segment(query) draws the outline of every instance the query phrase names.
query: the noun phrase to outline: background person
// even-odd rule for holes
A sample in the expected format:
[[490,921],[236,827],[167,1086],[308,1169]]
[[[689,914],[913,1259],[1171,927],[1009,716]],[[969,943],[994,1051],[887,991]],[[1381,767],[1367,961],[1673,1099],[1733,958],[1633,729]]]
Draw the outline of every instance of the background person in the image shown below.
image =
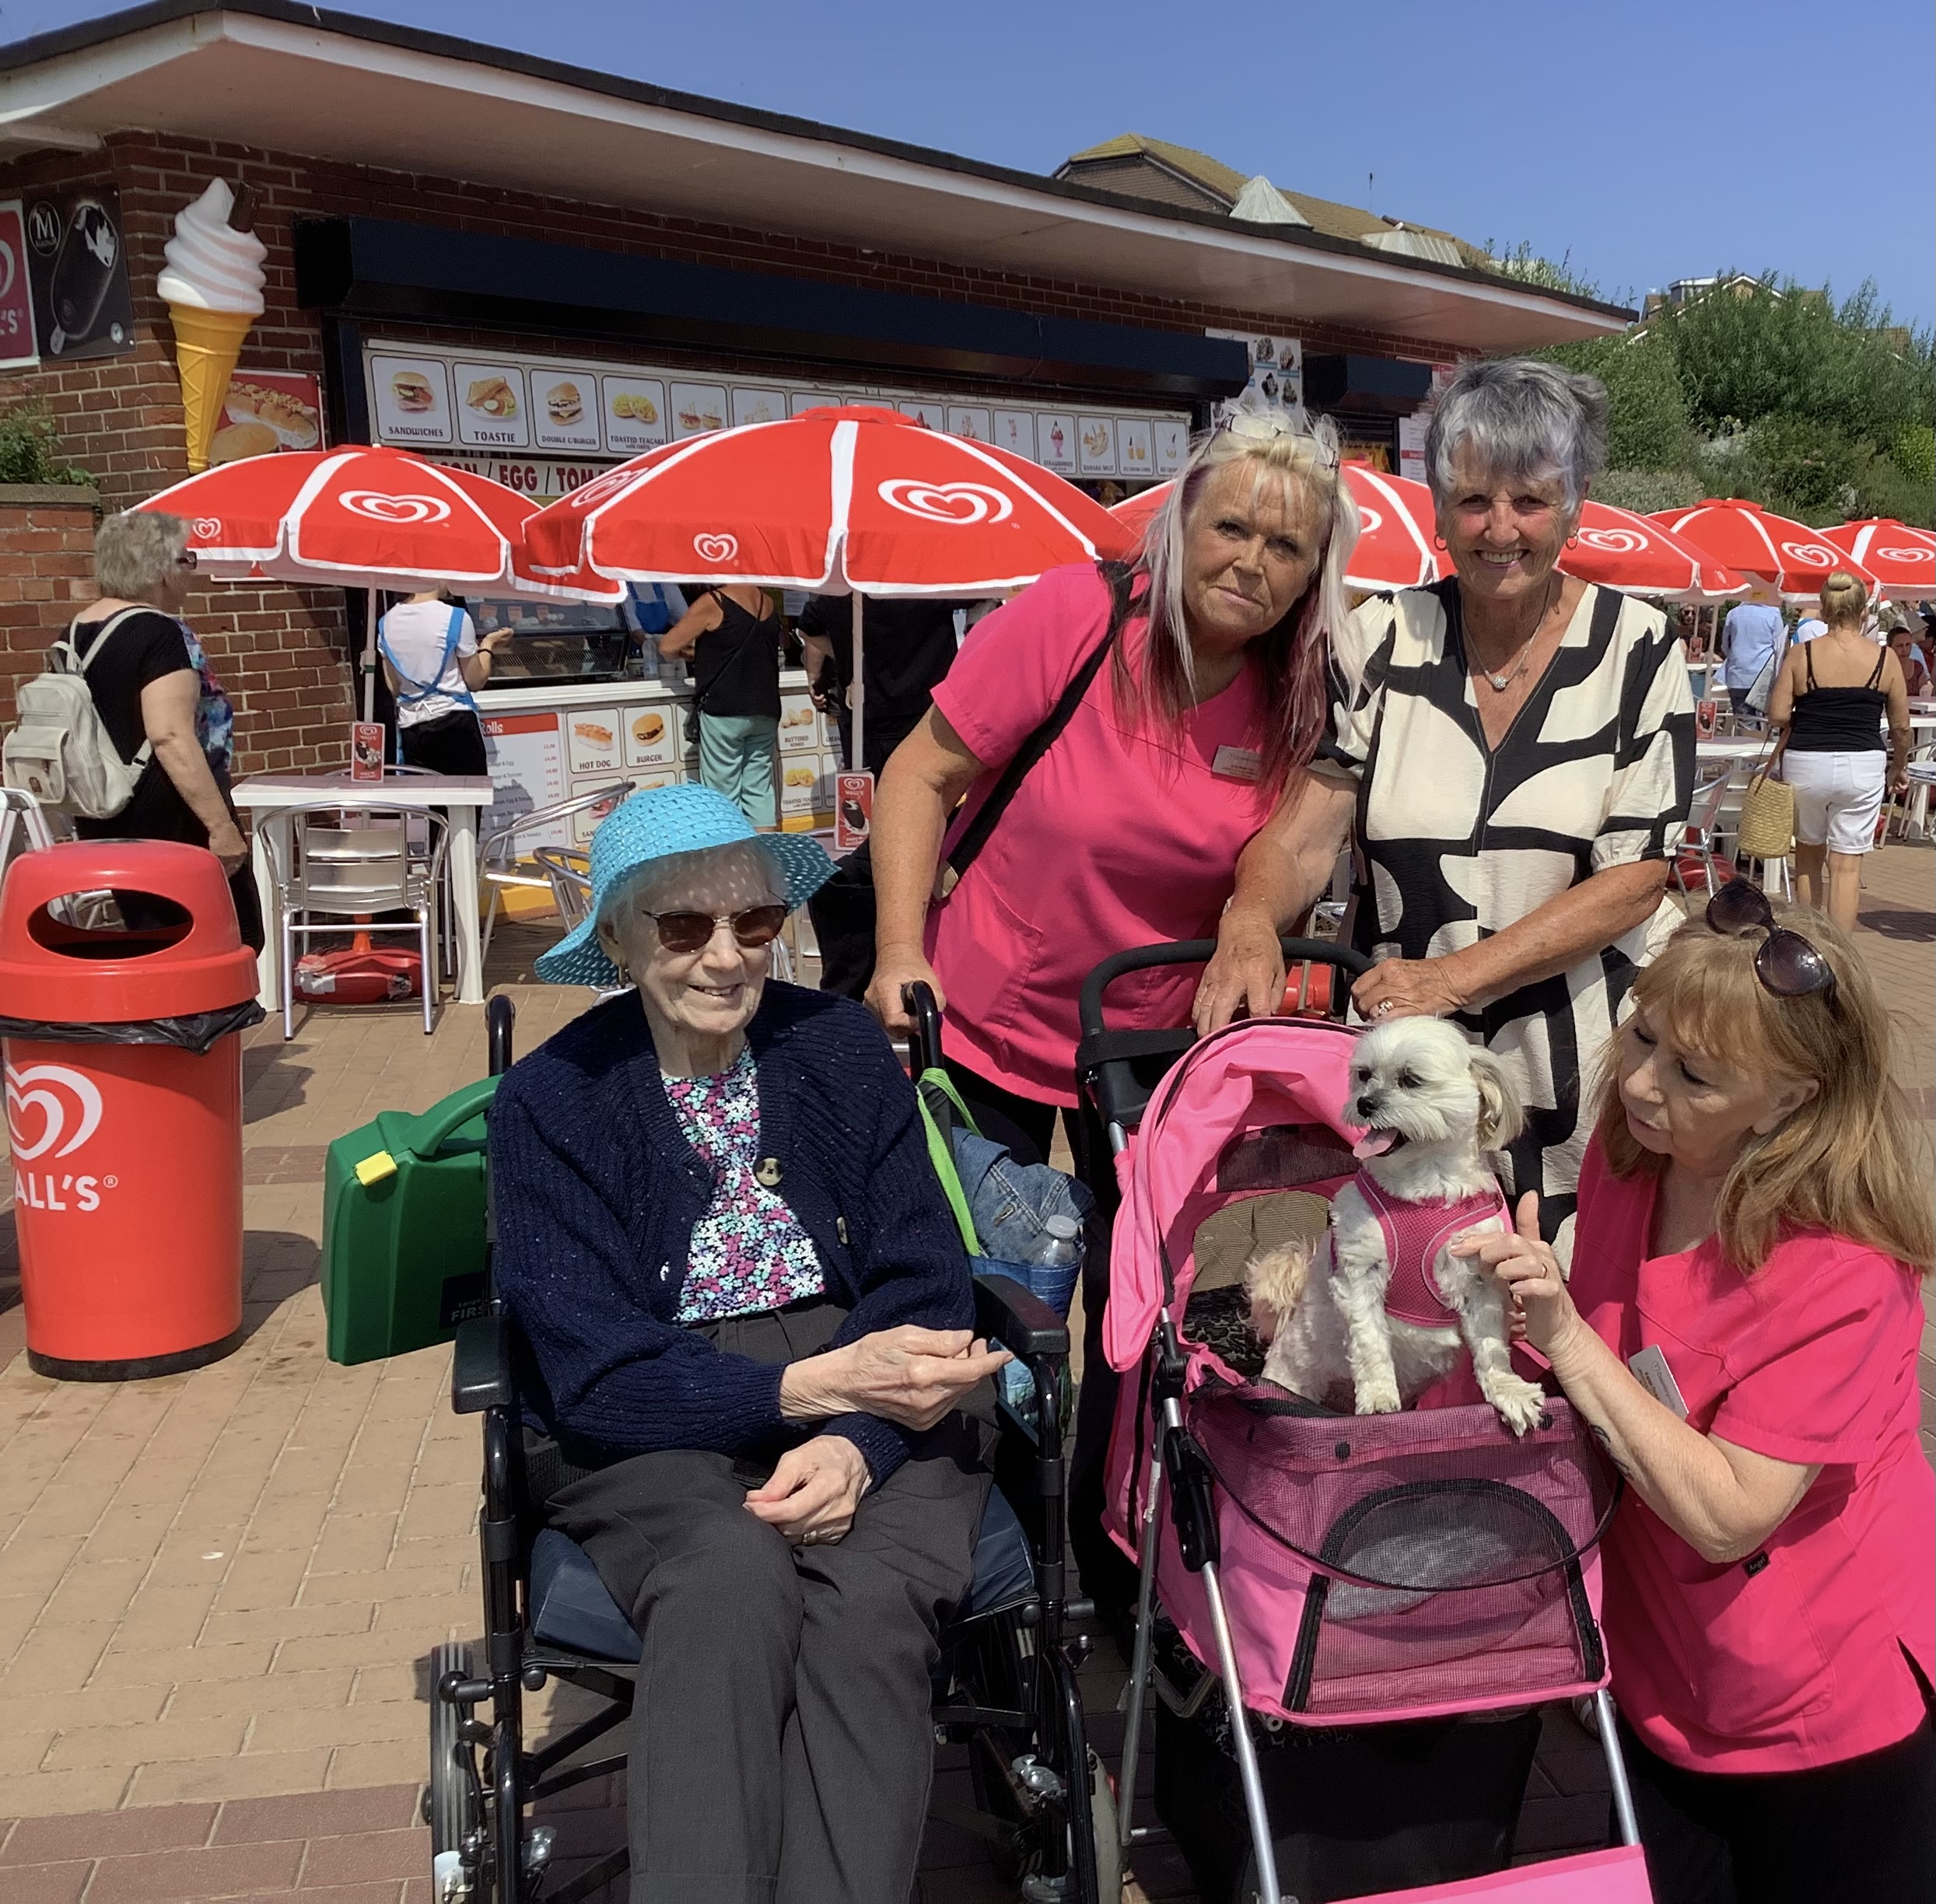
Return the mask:
[[486,746],[473,694],[489,681],[495,656],[513,639],[510,628],[499,629],[480,641],[471,616],[439,590],[413,594],[387,611],[379,625],[379,642],[387,680],[395,702],[399,758],[403,763],[443,775],[481,776],[488,772]]
[[1927,698],[1931,691],[1931,674],[1917,641],[1917,632],[1906,619],[1900,619],[1888,635],[1887,645],[1903,674],[1906,693],[1911,698]]
[[947,676],[960,646],[956,615],[974,607],[972,601],[925,597],[866,597],[863,627],[866,673],[863,732],[866,759],[856,762],[852,744],[852,713],[848,698],[853,681],[851,597],[810,597],[799,622],[809,679],[831,684],[816,691],[816,701],[836,714],[843,764],[880,775],[891,754],[926,715],[936,685]]
[[539,960],[547,982],[633,986],[579,1018],[506,1074],[488,1119],[499,1286],[536,1360],[526,1405],[545,1426],[530,1463],[550,1522],[583,1545],[644,1646],[629,1758],[632,1896],[636,1904],[905,1903],[913,1881],[933,1761],[929,1675],[940,1619],[966,1593],[987,1486],[980,1425],[959,1412],[968,1397],[992,1420],[988,1377],[1009,1358],[970,1342],[972,1293],[960,1236],[929,1160],[913,1091],[881,1031],[857,1004],[767,981],[768,950],[786,917],[831,870],[819,845],[804,836],[758,835],[723,796],[688,785],[636,794],[598,827],[591,848],[594,915]]
[[1507,361],[1468,365],[1441,395],[1427,437],[1427,473],[1454,578],[1363,604],[1337,642],[1343,672],[1332,735],[1302,786],[1246,849],[1196,1006],[1199,1029],[1274,1010],[1285,981],[1276,941],[1326,889],[1339,850],[1356,828],[1351,942],[1379,963],[1353,988],[1361,1014],[1448,1016],[1485,1043],[1509,1071],[1526,1110],[1526,1128],[1506,1153],[1511,1188],[1539,1188],[1549,1236],[1567,1234],[1588,1132],[1579,1114],[1584,1073],[1605,1044],[1637,969],[1681,917],[1664,889],[1693,789],[1693,710],[1680,645],[1657,608],[1557,572],[1556,564],[1604,457],[1607,397],[1596,380],[1543,362]]
[[[1892,1037],[1884,1002],[1847,940],[1817,915],[1780,932],[1759,891],[1736,880],[1680,933],[1637,981],[1586,1163],[1570,1284],[1526,1209],[1519,1234],[1467,1246],[1497,1268],[1553,1372],[1630,1484],[1605,1545],[1604,1631],[1656,1904],[1797,1904],[1926,1896],[1936,1868],[1936,1742],[1928,1707],[1936,1663],[1936,1487],[1920,1443],[1917,1357],[1932,1241],[1928,1147],[1892,1074]],[[1643,1352],[1656,1359],[1647,1387],[1628,1367]],[[1681,1405],[1657,1399],[1663,1367]]]
[[734,583],[704,589],[659,644],[662,659],[692,658],[702,782],[733,800],[754,826],[771,830],[778,825],[774,764],[780,712],[779,647],[785,626],[766,591],[752,584]]
[[[152,751],[127,807],[107,820],[75,819],[80,838],[170,840],[207,848],[218,856],[227,875],[243,941],[259,952],[265,942],[259,897],[229,792],[233,764],[233,709],[192,632],[177,615],[195,579],[195,558],[187,548],[187,525],[179,517],[131,510],[104,518],[96,534],[93,569],[101,596],[78,614],[71,632],[101,721],[124,762],[131,762],[145,743]],[[124,922],[132,930],[170,924],[176,915],[138,893],[116,894]]]
[[[1142,944],[1209,936],[1230,894],[1238,855],[1322,737],[1328,637],[1344,618],[1343,574],[1357,530],[1331,425],[1273,411],[1243,414],[1199,442],[1128,572],[1084,565],[1056,570],[976,625],[928,713],[889,761],[875,803],[871,856],[877,902],[877,964],[867,1001],[891,1029],[903,1025],[902,987],[924,980],[942,1000],[947,1066],[981,1126],[1030,1161],[1045,1160],[1058,1112],[1105,1217],[1091,1223],[1084,1275],[1086,1355],[1072,1477],[1071,1535],[1091,1594],[1126,1605],[1133,1577],[1101,1530],[1102,1464],[1115,1386],[1098,1344],[1107,1287],[1107,1217],[1117,1197],[1106,1142],[1092,1112],[1079,1113],[1073,1074],[1082,980],[1108,954]],[[957,832],[1085,666],[1096,669],[1069,724],[1027,776],[982,850],[943,905],[929,905],[952,815]],[[1175,1026],[1188,1015],[1189,977],[1156,971],[1112,991],[1112,1024]]]
[[[1759,716],[1772,682],[1777,657],[1786,639],[1782,611],[1774,601],[1749,599],[1730,608],[1723,624],[1721,646],[1724,659],[1722,683],[1728,690],[1732,712],[1737,716]],[[1754,704],[1757,688],[1759,705]]]
[[[1819,597],[1826,632],[1787,655],[1769,701],[1770,725],[1787,730],[1780,772],[1794,793],[1797,895],[1807,905],[1824,908],[1845,932],[1854,931],[1859,907],[1862,859],[1873,846],[1885,791],[1906,792],[1910,727],[1903,673],[1892,649],[1879,648],[1863,631],[1868,599],[1866,586],[1845,572],[1836,572],[1826,580]],[[1881,732],[1885,713],[1889,732],[1886,744]]]

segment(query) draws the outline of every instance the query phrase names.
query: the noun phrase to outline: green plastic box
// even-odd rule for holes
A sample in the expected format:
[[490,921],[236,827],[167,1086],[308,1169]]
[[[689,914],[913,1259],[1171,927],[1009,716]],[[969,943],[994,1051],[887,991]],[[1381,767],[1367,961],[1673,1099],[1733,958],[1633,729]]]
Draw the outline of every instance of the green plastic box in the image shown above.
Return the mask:
[[399,1354],[451,1339],[460,1321],[484,1311],[486,1298],[485,1114],[499,1081],[490,1076],[466,1087],[419,1116],[390,1111],[330,1145],[325,1165],[322,1280],[329,1360],[347,1365]]

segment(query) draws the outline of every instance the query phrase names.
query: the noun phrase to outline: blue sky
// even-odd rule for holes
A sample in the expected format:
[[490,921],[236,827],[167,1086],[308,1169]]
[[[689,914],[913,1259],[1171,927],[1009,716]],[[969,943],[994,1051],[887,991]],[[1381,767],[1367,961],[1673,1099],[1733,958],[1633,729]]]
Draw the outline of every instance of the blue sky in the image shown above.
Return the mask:
[[[1871,276],[1900,318],[1927,324],[1936,309],[1936,163],[1931,75],[1936,68],[1936,12],[1926,0],[1859,0],[1834,8],[1779,0],[1647,0],[1470,7],[1392,0],[1371,5],[1210,6],[1139,0],[980,0],[952,5],[880,0],[366,0],[352,10],[1045,173],[1072,152],[1128,129],[1199,147],[1244,172],[1507,247],[1525,241],[1619,295],[1722,268],[1776,271],[1845,294]],[[116,10],[66,0],[11,0],[0,11],[5,40]]]

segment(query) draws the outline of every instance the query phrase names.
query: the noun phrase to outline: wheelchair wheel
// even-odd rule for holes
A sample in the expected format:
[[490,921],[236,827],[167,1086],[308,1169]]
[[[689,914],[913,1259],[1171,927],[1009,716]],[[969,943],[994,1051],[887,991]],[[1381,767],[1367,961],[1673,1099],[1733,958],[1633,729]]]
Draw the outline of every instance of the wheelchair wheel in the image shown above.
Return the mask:
[[431,1661],[430,1739],[430,1773],[425,1802],[426,1820],[431,1828],[433,1860],[445,1853],[462,1853],[480,1822],[480,1808],[471,1748],[460,1738],[463,1713],[454,1703],[443,1696],[440,1689],[446,1678],[454,1673],[466,1679],[471,1678],[471,1653],[466,1646],[449,1642],[436,1647]]

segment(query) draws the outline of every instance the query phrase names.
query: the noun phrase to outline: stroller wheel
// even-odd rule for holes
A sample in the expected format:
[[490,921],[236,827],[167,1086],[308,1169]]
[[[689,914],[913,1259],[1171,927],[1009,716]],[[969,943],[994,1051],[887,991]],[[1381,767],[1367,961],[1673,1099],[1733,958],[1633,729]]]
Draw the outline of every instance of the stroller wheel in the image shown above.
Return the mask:
[[436,1648],[431,1661],[430,1767],[424,1809],[431,1830],[436,1904],[455,1904],[473,1895],[477,1845],[471,1843],[481,1822],[481,1809],[471,1749],[460,1734],[465,1713],[443,1690],[444,1682],[453,1675],[467,1680],[472,1675],[470,1650],[461,1644],[447,1643]]

